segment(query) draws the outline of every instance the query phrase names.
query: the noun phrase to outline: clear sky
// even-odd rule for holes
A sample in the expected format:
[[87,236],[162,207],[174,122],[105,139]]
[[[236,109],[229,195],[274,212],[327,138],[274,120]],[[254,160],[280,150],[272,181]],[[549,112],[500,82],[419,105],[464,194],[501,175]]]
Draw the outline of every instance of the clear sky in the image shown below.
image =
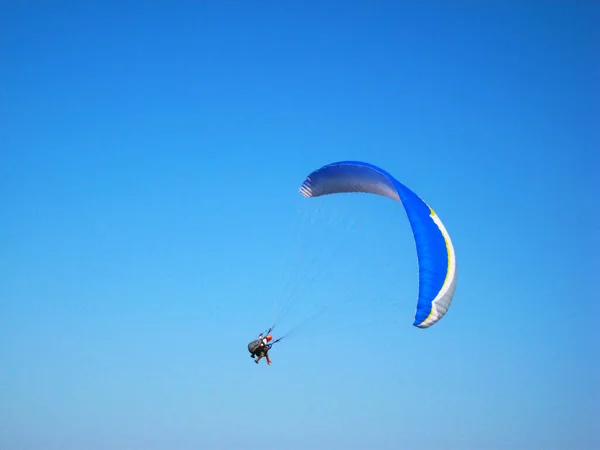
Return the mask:
[[[0,446],[3,450],[238,449],[598,449],[599,443],[598,282],[600,239],[600,110],[599,5],[593,1],[409,2],[319,1],[93,2],[1,2],[0,23]],[[412,326],[418,288],[416,251],[402,205],[372,196],[304,199],[297,190],[307,174],[324,164],[351,158],[382,166],[434,207],[453,238],[458,262],[458,288],[450,311],[437,325],[423,331]],[[292,307],[277,325],[275,336],[292,332],[272,349],[273,366],[253,364],[245,346],[272,322],[274,308],[287,301]],[[294,296],[284,293],[294,277],[306,288]],[[299,275],[319,266],[325,270],[303,279]],[[302,314],[319,312],[316,321],[305,321]]]

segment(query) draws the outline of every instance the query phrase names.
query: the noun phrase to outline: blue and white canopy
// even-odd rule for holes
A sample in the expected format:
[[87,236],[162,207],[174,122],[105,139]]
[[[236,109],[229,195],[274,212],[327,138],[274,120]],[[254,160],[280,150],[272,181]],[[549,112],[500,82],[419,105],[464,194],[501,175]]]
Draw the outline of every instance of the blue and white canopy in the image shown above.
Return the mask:
[[419,292],[414,327],[427,328],[439,321],[445,314],[450,306],[455,292],[457,273],[455,251],[449,234],[438,216],[420,197],[382,169],[368,163],[357,161],[341,161],[324,166],[309,175],[299,190],[307,198],[339,193],[360,192],[381,195],[402,203],[404,207],[411,225],[416,245],[419,268]]

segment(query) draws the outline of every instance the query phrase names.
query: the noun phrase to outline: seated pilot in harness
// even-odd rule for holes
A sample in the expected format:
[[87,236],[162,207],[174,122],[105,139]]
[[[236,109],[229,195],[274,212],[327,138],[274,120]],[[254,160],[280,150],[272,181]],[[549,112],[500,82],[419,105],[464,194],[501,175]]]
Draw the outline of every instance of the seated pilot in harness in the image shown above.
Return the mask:
[[256,358],[254,363],[258,364],[260,360],[264,357],[266,357],[267,363],[269,365],[271,365],[271,361],[269,357],[268,352],[273,344],[269,344],[273,337],[269,334],[263,337],[263,334],[261,333],[256,340],[253,341],[248,344],[248,349],[251,354],[251,358]]

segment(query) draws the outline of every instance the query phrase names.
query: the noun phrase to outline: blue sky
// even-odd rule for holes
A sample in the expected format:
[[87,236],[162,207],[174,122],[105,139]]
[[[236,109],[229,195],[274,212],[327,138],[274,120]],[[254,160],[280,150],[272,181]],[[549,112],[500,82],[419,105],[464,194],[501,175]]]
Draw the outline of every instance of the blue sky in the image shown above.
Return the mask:
[[[459,5],[442,2],[126,2],[4,2],[0,8],[0,199],[0,448],[5,449],[316,449],[506,449],[598,449],[597,343],[600,162],[599,7],[591,2],[481,2]],[[385,168],[430,203],[450,231],[457,253],[459,280],[453,305],[442,321],[426,331],[412,326],[417,290],[417,261],[410,228],[400,205],[374,197],[303,199],[297,190],[307,174],[330,161],[361,159]],[[292,307],[275,329],[290,336],[272,350],[273,366],[252,364],[245,345],[272,321],[274,308],[287,301]],[[293,297],[284,290],[296,278],[307,288]],[[329,306],[311,323],[301,317]],[[300,275],[321,266],[316,277]]]

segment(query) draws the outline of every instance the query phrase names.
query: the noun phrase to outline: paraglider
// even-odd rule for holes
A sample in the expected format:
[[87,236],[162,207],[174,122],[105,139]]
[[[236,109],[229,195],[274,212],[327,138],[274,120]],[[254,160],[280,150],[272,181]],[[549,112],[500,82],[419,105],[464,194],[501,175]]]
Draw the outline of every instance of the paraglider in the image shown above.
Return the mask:
[[411,226],[416,246],[419,269],[419,291],[415,316],[413,325],[420,328],[427,328],[438,322],[446,313],[453,299],[457,277],[456,257],[452,241],[444,225],[433,209],[416,194],[383,169],[368,163],[359,161],[341,161],[324,166],[309,174],[300,188],[300,193],[308,198],[341,193],[368,193],[386,197],[403,204]]
[[270,334],[273,328],[272,326],[266,333],[260,333],[257,339],[253,340],[248,345],[248,351],[250,352],[250,356],[254,359],[257,365],[261,359],[265,357],[269,366],[272,362],[270,358],[268,353],[271,348],[275,343],[279,342],[282,338],[273,341],[272,335]]
[[[341,161],[326,165],[310,173],[299,188],[300,193],[307,198],[346,193],[366,193],[386,197],[403,205],[411,227],[416,248],[418,264],[418,296],[413,325],[422,329],[430,327],[438,322],[447,312],[453,300],[457,279],[457,267],[455,251],[450,236],[441,220],[430,206],[415,193],[383,169],[369,163],[358,161]],[[248,345],[248,349],[257,364],[265,356],[268,364],[272,364],[268,353],[274,343],[279,342],[286,334],[273,342],[270,334],[272,327],[266,333],[262,334]]]

